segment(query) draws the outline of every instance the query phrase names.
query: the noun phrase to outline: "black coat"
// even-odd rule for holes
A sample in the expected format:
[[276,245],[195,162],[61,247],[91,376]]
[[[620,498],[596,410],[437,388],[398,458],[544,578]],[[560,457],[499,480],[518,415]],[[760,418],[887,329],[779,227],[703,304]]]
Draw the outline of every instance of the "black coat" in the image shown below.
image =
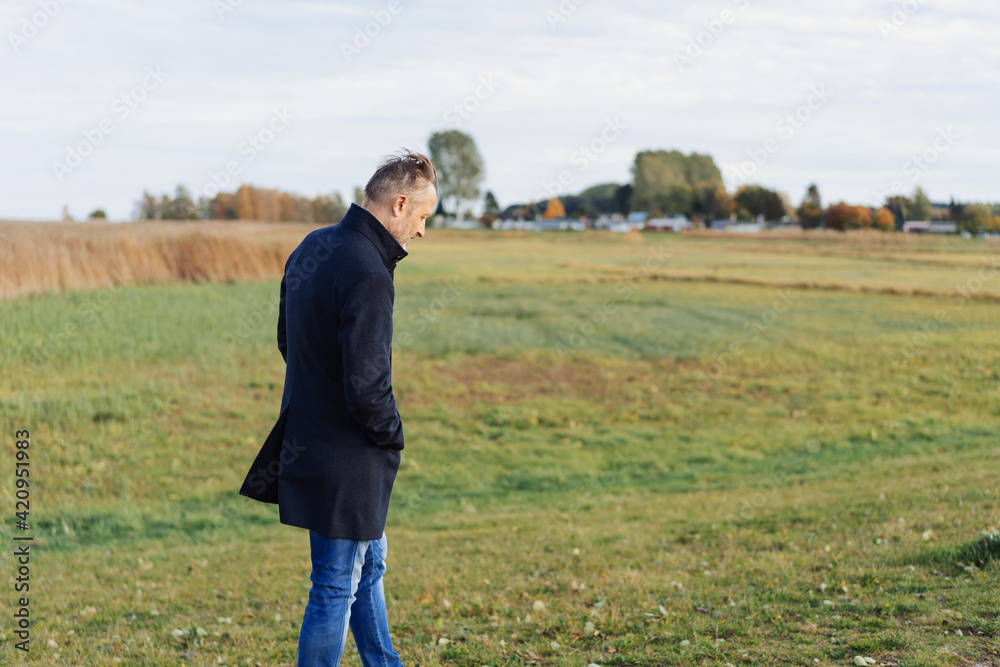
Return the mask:
[[408,254],[375,217],[354,204],[340,223],[308,234],[287,260],[281,288],[277,334],[279,350],[287,363],[280,415],[247,475],[239,493],[259,501],[279,504],[280,523],[311,529],[327,536],[367,540],[381,538],[404,443],[402,425],[391,387],[392,314],[394,298],[393,273],[396,263]]

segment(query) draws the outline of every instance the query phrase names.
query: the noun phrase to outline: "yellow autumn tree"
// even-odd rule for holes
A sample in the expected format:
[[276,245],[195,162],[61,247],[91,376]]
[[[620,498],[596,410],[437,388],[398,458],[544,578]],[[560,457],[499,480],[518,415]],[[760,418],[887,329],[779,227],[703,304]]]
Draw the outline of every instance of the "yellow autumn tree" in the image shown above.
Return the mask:
[[554,197],[549,200],[543,218],[548,220],[549,219],[564,218],[566,214],[565,208],[561,201],[558,197]]
[[298,209],[296,200],[291,194],[284,192],[280,194],[279,204],[281,221],[296,221],[303,219]]
[[255,220],[255,215],[252,188],[246,185],[241,185],[237,191],[235,206],[238,220]]
[[895,228],[895,217],[891,211],[886,208],[881,208],[875,214],[873,222],[873,226],[878,229],[884,231],[893,231]]

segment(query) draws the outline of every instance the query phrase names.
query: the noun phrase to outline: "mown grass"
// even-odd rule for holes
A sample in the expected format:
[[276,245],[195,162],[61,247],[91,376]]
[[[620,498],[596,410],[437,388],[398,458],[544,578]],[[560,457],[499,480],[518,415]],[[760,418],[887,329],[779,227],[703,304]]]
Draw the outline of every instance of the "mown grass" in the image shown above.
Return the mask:
[[[982,533],[1000,526],[998,436],[1000,429],[1000,328],[995,301],[977,297],[1000,288],[998,275],[964,299],[946,293],[974,277],[988,248],[975,244],[878,247],[804,245],[794,265],[813,268],[830,255],[840,290],[662,279],[684,258],[707,276],[738,263],[738,277],[801,282],[801,271],[779,261],[795,245],[648,237],[628,240],[550,234],[495,238],[459,233],[420,241],[397,271],[395,386],[408,438],[390,511],[387,592],[395,644],[407,664],[687,665],[850,664],[856,654],[902,665],[1000,664],[997,541]],[[277,283],[134,286],[0,302],[0,411],[10,471],[14,428],[32,430],[32,651],[24,657],[12,649],[13,590],[2,596],[3,661],[42,664],[293,664],[309,569],[307,534],[277,523],[274,509],[235,495],[243,476],[277,412],[284,372],[273,339]],[[859,275],[871,286],[939,289],[941,297],[854,291]],[[0,538],[13,544],[13,482],[7,473],[0,494],[10,514]],[[360,665],[350,642],[344,664]]]

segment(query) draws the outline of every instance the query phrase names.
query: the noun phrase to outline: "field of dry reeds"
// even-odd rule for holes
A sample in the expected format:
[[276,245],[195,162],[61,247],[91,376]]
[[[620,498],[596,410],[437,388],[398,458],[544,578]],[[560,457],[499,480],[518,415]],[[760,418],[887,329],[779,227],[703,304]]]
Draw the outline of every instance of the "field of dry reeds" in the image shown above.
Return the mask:
[[261,280],[280,275],[288,254],[315,225],[286,223],[208,222],[186,223],[140,222],[122,224],[98,222],[58,222],[46,223],[24,222],[0,222],[0,298],[8,299],[29,294],[122,285],[176,282],[232,282]]
[[[530,261],[545,269],[531,276],[530,281],[587,282],[614,281],[635,268],[630,263],[645,261],[649,246],[669,248],[671,257],[647,277],[660,280],[739,283],[764,286],[924,295],[946,295],[985,265],[996,270],[998,239],[981,240],[873,232],[766,232],[754,234],[722,234],[704,229],[683,233],[536,232],[434,229],[419,243],[419,252],[429,254],[435,264],[445,263],[472,280],[525,280],[523,261]],[[40,223],[0,221],[0,299],[64,290],[180,282],[244,282],[280,278],[286,257],[307,233],[321,225],[301,223],[221,222],[168,223],[151,221],[129,223],[65,222]],[[477,259],[511,251],[514,245],[523,263],[498,265],[486,275]],[[992,279],[976,290],[976,298],[1000,299],[1000,284]],[[574,261],[552,263],[554,246],[567,246]],[[606,262],[616,258],[626,263],[610,268]]]

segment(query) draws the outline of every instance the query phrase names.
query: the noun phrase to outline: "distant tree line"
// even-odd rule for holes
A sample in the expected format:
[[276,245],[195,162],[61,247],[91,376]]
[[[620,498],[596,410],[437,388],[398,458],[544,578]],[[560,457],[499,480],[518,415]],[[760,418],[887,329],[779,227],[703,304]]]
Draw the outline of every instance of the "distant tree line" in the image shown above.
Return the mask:
[[[887,231],[902,229],[906,221],[952,221],[960,229],[976,234],[985,231],[1000,232],[1000,206],[979,203],[934,205],[919,186],[911,197],[891,195],[879,206],[856,206],[841,201],[824,207],[817,185],[810,184],[799,206],[794,206],[785,194],[756,184],[742,185],[731,195],[724,185],[721,172],[711,155],[670,150],[640,151],[634,158],[631,183],[603,183],[589,187],[577,194],[561,194],[543,200],[513,204],[502,209],[492,191],[486,191],[480,221],[489,227],[502,219],[568,218],[590,220],[642,210],[651,217],[683,216],[697,224],[709,224],[718,220],[757,221],[796,223],[805,228],[844,230],[873,228]],[[236,191],[194,201],[187,189],[179,184],[173,196],[144,193],[137,207],[138,218],[154,220],[247,220],[337,223],[348,209],[339,194],[323,195],[311,199],[275,189],[241,185]],[[472,136],[458,130],[434,132],[428,140],[428,149],[439,175],[439,200],[436,215],[448,217],[447,208],[460,215],[464,206],[480,197],[486,165]],[[353,199],[359,205],[363,200],[362,188],[354,188]]]
[[[758,185],[745,185],[730,195],[723,182],[721,172],[710,155],[695,153],[686,155],[679,151],[656,150],[637,153],[632,168],[633,181],[627,184],[607,183],[590,187],[579,194],[558,197],[570,217],[595,219],[603,215],[627,214],[633,211],[644,211],[651,217],[683,216],[693,221],[708,223],[720,219],[754,220],[760,218],[767,220],[780,220],[795,216],[795,209],[784,195]],[[502,217],[533,217],[540,214],[548,218],[547,212],[553,199],[525,204],[515,204],[504,209]]]
[[797,221],[805,228],[824,227],[837,230],[873,228],[885,231],[901,230],[907,221],[954,222],[957,229],[974,234],[985,232],[1000,232],[1000,206],[979,203],[961,204],[953,200],[947,205],[934,205],[921,187],[917,187],[912,197],[896,195],[886,198],[882,207],[854,206],[841,202],[822,208],[817,185],[809,185],[806,195],[797,210]]
[[221,192],[211,199],[202,197],[195,203],[186,187],[178,184],[173,198],[165,194],[157,196],[144,192],[137,206],[137,218],[147,220],[183,221],[188,220],[249,220],[275,222],[288,222],[292,221],[326,223],[335,223],[341,220],[347,209],[340,194],[321,195],[311,199],[279,190],[242,185],[233,193]]
[[[794,206],[786,195],[759,185],[750,184],[741,186],[731,195],[724,186],[720,171],[710,155],[659,150],[641,152],[636,155],[632,169],[633,180],[630,184],[607,183],[594,186],[576,195],[567,195],[530,203],[509,205],[499,216],[503,218],[559,217],[563,208],[569,217],[594,219],[603,215],[626,214],[632,211],[645,211],[650,217],[683,216],[696,223],[710,223],[715,220],[762,221],[796,223],[807,229],[820,227],[834,230],[877,229],[887,231],[902,229],[906,221],[952,221],[959,229],[975,234],[985,231],[1000,232],[1000,205],[950,203],[946,206],[933,204],[922,189],[917,187],[912,197],[890,196],[879,206],[861,206],[838,202],[824,207],[816,184],[809,186],[799,206]],[[554,206],[558,215],[551,215]]]

